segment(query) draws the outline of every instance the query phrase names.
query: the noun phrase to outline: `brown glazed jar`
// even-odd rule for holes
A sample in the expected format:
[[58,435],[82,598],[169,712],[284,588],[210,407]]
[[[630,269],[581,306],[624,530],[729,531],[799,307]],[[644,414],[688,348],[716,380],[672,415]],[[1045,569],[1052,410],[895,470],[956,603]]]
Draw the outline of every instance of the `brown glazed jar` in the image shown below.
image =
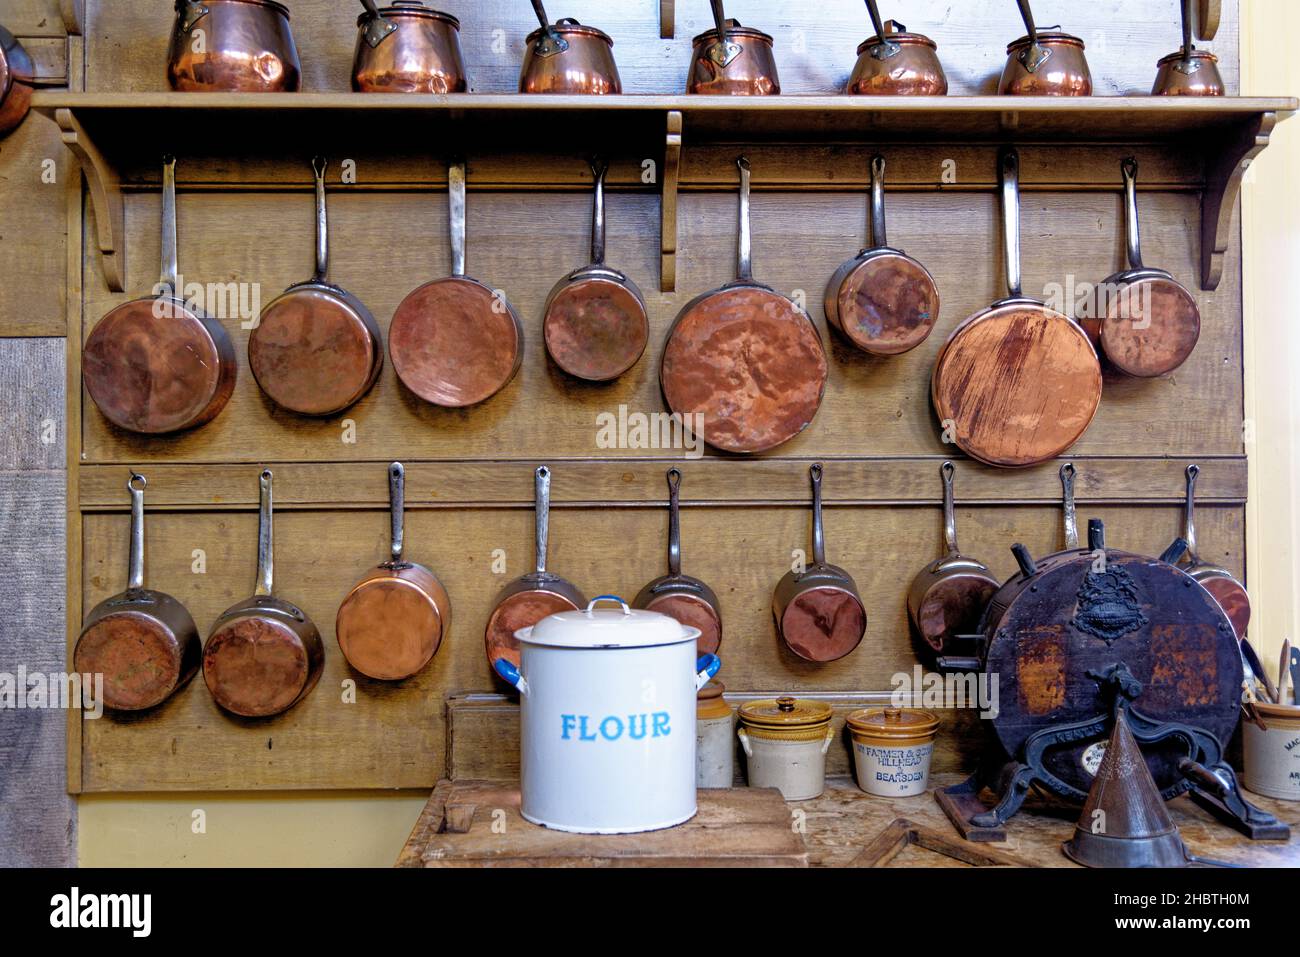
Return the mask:
[[[547,28],[539,28],[528,35],[518,88],[521,93],[554,94],[618,94],[622,92],[621,80],[612,53],[613,39],[603,31],[566,17]],[[557,38],[563,42],[562,46],[553,42]]]
[[1059,31],[1038,31],[1037,36],[1037,47],[1046,57],[1039,59],[1033,56],[1034,44],[1032,38],[1027,35],[1009,44],[1007,49],[1008,59],[1000,80],[998,91],[1001,95],[1047,96],[1090,96],[1093,88],[1082,39]]
[[887,22],[885,36],[874,35],[857,47],[858,59],[848,82],[846,93],[853,95],[947,95],[948,82],[938,57],[936,43],[924,35],[907,32],[905,27],[891,20]]
[[398,0],[390,6],[378,10],[378,18],[366,11],[357,19],[358,34],[354,57],[352,88],[358,92],[377,92],[443,94],[466,92],[467,81],[460,37],[460,23],[456,17],[433,9],[418,0]]
[[272,0],[177,0],[175,25],[172,34],[167,69],[168,81],[173,90],[187,92],[297,92],[301,84],[300,63],[289,23],[289,8]]

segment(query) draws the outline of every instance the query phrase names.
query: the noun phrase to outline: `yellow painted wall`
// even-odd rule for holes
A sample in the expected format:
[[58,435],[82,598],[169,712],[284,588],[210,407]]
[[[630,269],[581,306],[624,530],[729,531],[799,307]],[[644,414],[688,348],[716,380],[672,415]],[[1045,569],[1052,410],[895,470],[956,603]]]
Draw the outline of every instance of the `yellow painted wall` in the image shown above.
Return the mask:
[[[1300,369],[1300,305],[1294,291],[1300,268],[1300,116],[1279,125],[1271,144],[1249,174],[1243,197],[1243,241],[1245,246],[1246,418],[1252,421],[1250,502],[1248,518],[1249,584],[1256,610],[1251,632],[1266,661],[1275,661],[1283,637],[1300,638],[1296,585],[1300,578],[1300,487],[1296,474],[1300,405],[1294,380]],[[79,860],[84,866],[219,865],[388,866],[395,858],[424,804],[425,794],[359,792],[340,794],[138,795],[82,797],[79,801]],[[1300,58],[1292,55],[1295,36],[1300,36],[1300,4],[1292,0],[1242,0],[1242,93],[1266,95],[1300,95]],[[206,833],[193,834],[193,811],[206,812]]]

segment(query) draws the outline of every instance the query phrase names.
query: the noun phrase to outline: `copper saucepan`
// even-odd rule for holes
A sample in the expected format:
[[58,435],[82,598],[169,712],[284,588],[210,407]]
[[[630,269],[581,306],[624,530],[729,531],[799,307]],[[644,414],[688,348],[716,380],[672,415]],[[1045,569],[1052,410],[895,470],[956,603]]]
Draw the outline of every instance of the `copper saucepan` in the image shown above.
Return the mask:
[[520,93],[559,94],[617,94],[622,92],[622,85],[612,52],[613,40],[601,30],[583,25],[570,17],[551,23],[540,0],[532,0],[532,5],[541,25],[527,37],[519,84]]
[[1239,640],[1244,640],[1251,615],[1251,602],[1245,587],[1226,568],[1203,561],[1198,553],[1195,520],[1195,488],[1200,469],[1198,465],[1192,464],[1186,468],[1186,495],[1183,539],[1187,542],[1187,565],[1184,569],[1188,575],[1200,583],[1215,599],[1228,617]]
[[1006,149],[999,158],[1008,296],[963,321],[952,333],[938,355],[932,377],[931,398],[941,429],[962,451],[984,463],[1001,467],[1023,467],[1055,458],[1077,441],[1092,421],[1101,399],[1102,377],[1098,355],[1085,331],[1069,317],[1022,293],[1020,267],[1019,160],[1015,149]]
[[355,296],[328,280],[329,246],[325,182],[326,160],[319,156],[311,162],[315,176],[316,214],[316,264],[313,278],[293,285],[265,306],[248,342],[249,365],[262,391],[280,407],[302,415],[329,416],[345,410],[365,395],[376,382],[384,363],[381,332],[372,314]]
[[498,595],[485,630],[486,655],[489,666],[495,672],[495,662],[502,657],[518,668],[520,661],[519,644],[514,634],[520,629],[534,625],[547,615],[584,608],[587,603],[584,594],[567,580],[548,571],[546,567],[549,531],[549,516],[551,471],[546,465],[535,469],[535,550],[536,566],[534,570],[506,585]]
[[921,263],[887,244],[884,199],[885,159],[877,154],[871,160],[870,246],[842,265],[829,280],[824,297],[824,309],[828,322],[857,347],[873,355],[885,356],[902,354],[921,344],[929,335],[939,315],[940,299],[934,279]]
[[451,247],[451,275],[419,286],[405,297],[396,310],[389,327],[389,350],[395,372],[407,389],[426,402],[454,409],[477,404],[496,394],[512,380],[521,366],[524,347],[524,330],[516,312],[500,291],[466,275],[466,167],[462,160],[448,165],[448,199]]
[[854,579],[844,568],[826,563],[822,515],[822,487],[823,465],[816,463],[810,467],[813,496],[812,563],[802,568],[792,568],[779,582],[774,591],[772,606],[778,632],[790,650],[803,659],[815,662],[829,662],[844,657],[857,647],[865,633],[866,613]]
[[706,95],[775,95],[780,93],[780,84],[773,52],[773,37],[757,29],[743,27],[736,19],[726,19],[722,0],[711,0],[715,29],[701,33],[693,39],[692,61],[687,80],[687,93]]
[[106,707],[123,711],[138,711],[158,705],[191,681],[200,664],[202,649],[195,622],[185,606],[170,595],[144,587],[144,490],[147,484],[144,476],[133,472],[127,484],[131,499],[131,522],[127,589],[97,605],[88,614],[73,654],[75,672],[85,675],[104,675],[103,702]]
[[957,540],[953,481],[956,469],[952,462],[944,462],[940,469],[943,489],[944,535],[945,554],[922,569],[913,580],[907,595],[906,603],[911,623],[917,634],[936,654],[942,655],[951,650],[946,646],[956,636],[974,634],[988,601],[1001,584],[985,563],[961,554]]
[[1055,28],[1044,32],[1037,29],[1028,0],[1017,0],[1027,35],[1009,44],[1007,48],[1008,59],[1000,79],[998,93],[1005,95],[1051,96],[1086,96],[1092,94],[1092,81],[1081,39]]
[[602,158],[591,161],[594,178],[593,219],[590,263],[570,273],[553,287],[546,300],[543,324],[547,352],[561,369],[578,378],[598,382],[610,381],[622,375],[639,361],[648,342],[649,324],[644,298],[635,283],[623,273],[605,264],[605,214],[604,187],[608,164]]
[[1192,0],[1181,0],[1182,45],[1179,50],[1160,59],[1157,65],[1157,75],[1153,85],[1152,95],[1185,96],[1222,96],[1226,93],[1223,81],[1217,66],[1218,58],[1208,51],[1196,49],[1192,42],[1193,13]]
[[668,471],[669,503],[669,532],[668,573],[647,584],[638,594],[633,603],[634,607],[661,612],[677,620],[685,626],[700,629],[697,644],[700,655],[717,653],[722,637],[722,625],[720,604],[714,591],[704,581],[681,573],[679,497],[681,473],[676,467]]
[[35,68],[30,56],[12,33],[0,25],[0,137],[4,136],[19,125],[28,113],[35,80]]
[[204,680],[217,704],[228,712],[245,717],[265,717],[281,714],[303,699],[317,684],[324,664],[324,647],[317,628],[299,607],[273,594],[272,472],[268,469],[261,471],[257,583],[253,596],[228,608],[214,623],[203,651]]
[[660,382],[668,407],[690,427],[702,415],[704,441],[723,451],[749,453],[769,450],[795,437],[811,423],[822,401],[829,369],[825,349],[815,325],[802,307],[753,278],[750,221],[750,166],[743,156],[737,161],[740,174],[740,205],[737,280],[688,301],[671,325],[661,362]]
[[166,75],[173,90],[187,92],[296,92],[301,86],[301,68],[290,25],[290,14],[287,7],[273,0],[176,0],[176,17],[171,39]]
[[1099,288],[1099,295],[1105,298],[1095,311],[1101,317],[1081,319],[1081,324],[1111,364],[1128,375],[1147,378],[1165,375],[1177,369],[1190,356],[1198,341],[1201,323],[1198,304],[1192,294],[1166,271],[1145,266],[1142,258],[1136,188],[1137,160],[1128,156],[1121,164],[1124,186],[1124,203],[1128,268],[1107,278]]
[[448,593],[430,568],[404,560],[404,467],[397,461],[388,466],[390,498],[391,530],[390,559],[370,570],[350,592],[341,604],[336,617],[336,637],[342,654],[353,668],[371,678],[394,681],[415,675],[431,660],[451,625],[451,606]]
[[162,270],[155,294],[118,305],[98,322],[85,342],[82,364],[83,381],[90,396],[105,418],[119,428],[142,434],[166,434],[199,426],[218,416],[235,390],[236,364],[233,344],[221,323],[186,301],[178,286],[175,158],[165,157],[162,176]]
[[882,21],[876,0],[865,0],[876,34],[862,42],[857,49],[858,59],[848,81],[846,93],[857,95],[945,95],[948,91],[948,81],[938,58],[936,42],[923,35],[907,32],[906,26],[895,21]]
[[358,34],[353,60],[352,89],[358,92],[387,92],[445,94],[467,91],[467,82],[457,17],[427,7],[421,0],[398,0],[381,10],[373,0],[361,0],[367,10],[357,20]]

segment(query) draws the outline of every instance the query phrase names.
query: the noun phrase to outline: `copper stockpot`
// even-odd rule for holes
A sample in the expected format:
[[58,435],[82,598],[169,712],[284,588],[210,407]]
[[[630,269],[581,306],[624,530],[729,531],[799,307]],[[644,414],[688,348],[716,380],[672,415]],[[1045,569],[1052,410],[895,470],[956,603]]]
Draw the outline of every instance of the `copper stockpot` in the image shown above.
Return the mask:
[[1017,0],[1028,34],[1007,46],[1008,59],[1000,79],[998,93],[1005,95],[1048,96],[1086,96],[1092,94],[1092,80],[1085,56],[1083,40],[1055,29],[1043,32],[1036,28],[1028,0]]
[[531,0],[541,26],[527,36],[519,84],[520,93],[557,94],[617,94],[622,92],[622,85],[612,52],[613,40],[601,30],[583,25],[571,18],[561,19],[552,25],[540,0]]
[[233,392],[236,376],[235,348],[221,322],[185,301],[178,276],[175,157],[164,158],[161,197],[161,276],[154,295],[132,300],[115,307],[96,324],[85,342],[81,373],[89,396],[106,419],[119,428],[142,434],[168,434],[195,427],[214,419],[224,408]]
[[357,20],[358,32],[353,64],[352,89],[358,92],[379,92],[443,94],[466,92],[467,82],[457,18],[426,6],[418,0],[397,0],[390,6],[379,9],[374,0],[362,0],[367,10]]
[[300,62],[290,27],[290,14],[287,6],[271,0],[176,0],[176,20],[172,34],[167,69],[168,81],[174,90],[186,92],[297,92],[301,84]]
[[1252,610],[1249,596],[1244,586],[1226,568],[1202,561],[1197,546],[1195,519],[1195,488],[1200,469],[1198,465],[1192,464],[1186,468],[1186,493],[1183,540],[1187,543],[1186,555],[1188,563],[1182,569],[1211,594],[1227,616],[1239,641],[1244,641]]
[[15,37],[0,25],[0,138],[19,125],[28,113],[35,80],[35,68],[30,56]]
[[171,595],[144,588],[144,476],[133,472],[127,483],[131,499],[131,523],[127,590],[96,605],[87,616],[73,653],[74,670],[81,675],[103,675],[103,703],[108,708],[125,711],[143,710],[160,704],[192,679],[200,664],[201,645],[195,622],[186,608]]
[[283,713],[305,697],[317,684],[324,664],[324,647],[317,628],[299,607],[273,595],[272,473],[268,468],[260,473],[260,510],[259,519],[257,585],[253,596],[228,608],[214,623],[203,651],[204,680],[218,706],[242,717],[266,717]]
[[945,95],[948,91],[947,79],[937,55],[937,47],[934,41],[920,34],[907,32],[906,26],[893,20],[882,22],[876,0],[865,0],[876,34],[861,43],[857,49],[858,58],[846,88],[847,94],[864,95]]
[[390,496],[391,528],[390,559],[369,571],[343,600],[336,617],[336,636],[341,652],[352,667],[368,677],[383,680],[400,680],[416,674],[431,660],[451,625],[451,608],[448,594],[434,573],[425,566],[404,560],[404,467],[396,461],[388,467]]
[[1156,78],[1153,85],[1152,96],[1225,96],[1225,88],[1217,66],[1217,57],[1208,51],[1198,50],[1192,44],[1193,13],[1191,0],[1182,0],[1181,9],[1182,35],[1182,45],[1179,50],[1160,59]]
[[785,574],[774,590],[772,605],[777,630],[789,649],[805,661],[828,662],[844,657],[857,647],[865,633],[866,613],[854,579],[845,569],[826,562],[822,516],[822,464],[814,463],[810,468],[813,497],[812,562],[801,570],[793,569]]
[[775,95],[780,93],[780,84],[773,52],[773,40],[771,36],[757,29],[743,27],[736,19],[726,19],[721,0],[711,0],[716,27],[693,38],[692,61],[686,84],[687,93],[707,95]]

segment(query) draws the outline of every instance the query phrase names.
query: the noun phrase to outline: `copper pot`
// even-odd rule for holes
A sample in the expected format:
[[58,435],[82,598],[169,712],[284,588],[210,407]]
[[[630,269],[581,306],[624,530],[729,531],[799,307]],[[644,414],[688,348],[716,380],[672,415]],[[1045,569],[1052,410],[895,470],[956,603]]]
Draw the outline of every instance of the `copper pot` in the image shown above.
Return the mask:
[[1186,468],[1186,493],[1183,540],[1187,543],[1187,564],[1184,569],[1190,577],[1198,582],[1213,596],[1229,619],[1237,637],[1245,645],[1244,638],[1251,614],[1251,601],[1245,588],[1231,572],[1220,566],[1202,560],[1198,551],[1195,521],[1195,488],[1200,469],[1198,465],[1192,464]]
[[1181,10],[1183,44],[1179,50],[1158,60],[1158,70],[1152,91],[1154,96],[1225,96],[1225,88],[1217,66],[1217,57],[1208,51],[1196,50],[1192,43],[1193,12],[1191,8],[1192,0],[1183,0]]
[[520,76],[519,89],[521,93],[558,94],[617,94],[622,92],[621,82],[612,52],[613,41],[607,34],[593,27],[583,25],[570,17],[551,24],[540,0],[531,0],[541,26],[526,37],[526,48]]
[[759,30],[743,27],[736,19],[726,19],[721,0],[712,0],[716,28],[702,33],[693,39],[692,61],[687,81],[687,93],[710,95],[774,95],[780,93],[780,85],[773,53],[773,37]]
[[358,34],[354,57],[352,87],[357,92],[425,93],[442,94],[466,92],[467,83],[457,18],[426,6],[419,0],[400,0],[380,10],[374,0],[362,0],[366,10],[357,20]]
[[1049,96],[1086,96],[1092,94],[1092,80],[1085,56],[1083,41],[1078,37],[1062,32],[1057,27],[1042,33],[1036,28],[1028,0],[1017,0],[1028,34],[1007,46],[1008,60],[1001,76],[998,93],[1004,95]]
[[168,80],[174,90],[189,92],[297,92],[301,83],[301,69],[289,22],[291,13],[283,4],[268,0],[176,0],[176,20],[172,35],[167,68]]
[[35,74],[34,65],[30,57],[19,42],[9,31],[0,26],[0,136],[3,136],[19,125],[26,116],[29,109]]
[[866,0],[867,5],[876,33],[857,47],[858,59],[849,80],[846,93],[857,95],[945,95],[948,91],[948,83],[937,54],[936,42],[920,34],[908,33],[907,27],[893,20],[882,22],[876,0]]

